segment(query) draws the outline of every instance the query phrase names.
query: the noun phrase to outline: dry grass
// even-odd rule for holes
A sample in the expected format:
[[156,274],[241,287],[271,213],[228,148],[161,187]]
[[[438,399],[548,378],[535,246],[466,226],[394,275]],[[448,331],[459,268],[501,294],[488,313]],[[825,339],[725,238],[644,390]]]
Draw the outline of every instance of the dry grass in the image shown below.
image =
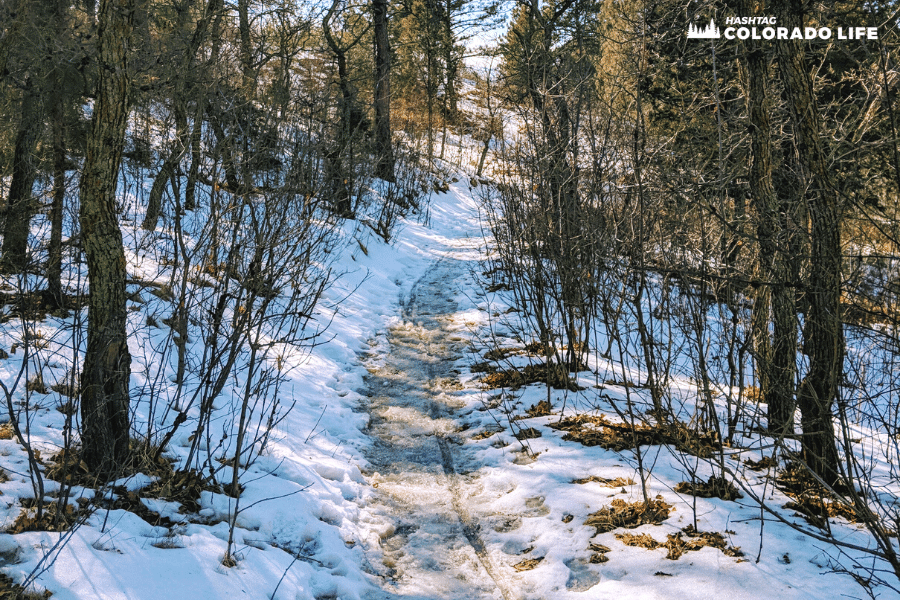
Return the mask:
[[646,503],[641,501],[632,503],[628,503],[621,499],[616,499],[608,506],[603,508],[596,512],[589,515],[584,524],[596,528],[596,534],[605,533],[620,528],[632,529],[647,524],[654,524],[659,525],[669,517],[673,507],[658,497]]
[[727,556],[739,558],[743,556],[743,552],[738,547],[728,546],[722,534],[715,532],[701,532],[694,530],[693,525],[689,525],[677,533],[668,535],[666,542],[659,542],[650,535],[645,533],[640,535],[625,533],[616,534],[615,537],[625,545],[649,549],[666,548],[668,552],[666,558],[675,561],[687,552],[697,551],[705,547],[709,547],[721,550]]
[[502,348],[498,347],[488,351],[484,354],[484,358],[488,361],[496,361],[503,360],[511,356],[516,355],[521,353],[521,349],[510,347],[506,347]]
[[708,481],[684,482],[678,483],[674,488],[674,492],[690,494],[697,497],[708,498],[716,497],[724,500],[731,501],[743,497],[734,484],[723,477],[711,476]]
[[552,404],[547,400],[545,399],[525,410],[527,416],[530,418],[551,415]]
[[839,501],[834,495],[824,488],[806,468],[799,464],[791,462],[776,475],[775,482],[776,487],[792,499],[783,508],[794,510],[812,525],[824,529],[828,528],[827,519],[841,517],[852,523],[860,523],[866,521],[856,508]]
[[580,414],[549,424],[553,428],[567,432],[563,439],[578,442],[586,446],[598,446],[618,452],[640,446],[660,444],[671,444],[680,450],[702,458],[709,458],[722,448],[714,434],[692,430],[679,422],[669,423],[662,426],[654,426],[638,423],[633,426],[625,423],[613,423],[603,415],[592,415]]
[[471,365],[469,370],[473,373],[484,373],[491,374],[497,372],[498,368],[495,363],[487,362],[480,362]]
[[0,600],[43,600],[52,596],[52,592],[46,589],[43,593],[33,592],[29,592],[16,583],[8,576],[4,574],[0,574]]
[[540,431],[534,428],[523,428],[514,434],[517,440],[533,439],[541,437],[542,435]]
[[630,478],[618,477],[614,479],[609,479],[592,475],[589,477],[578,479],[572,481],[573,484],[583,484],[595,482],[605,487],[614,488],[622,487],[634,485],[635,482]]
[[472,436],[472,440],[483,440],[489,438],[498,433],[499,433],[505,430],[501,428],[491,428],[483,431]]
[[[514,368],[500,370],[487,374],[479,380],[486,389],[505,388],[516,389],[533,383],[546,384],[548,380],[548,370],[545,363],[539,363],[525,366],[522,370]],[[581,389],[574,380],[570,378],[564,366],[552,363],[549,372],[549,382],[551,387],[555,389],[567,389],[571,391],[577,391]]]
[[540,557],[538,558],[526,559],[512,566],[517,572],[521,572],[531,570],[535,568],[542,561],[544,557]]
[[765,456],[758,461],[748,459],[744,461],[744,465],[748,468],[754,471],[765,471],[778,465],[778,461],[772,456]]
[[612,550],[606,546],[601,544],[589,543],[589,550],[593,553],[589,559],[590,564],[601,564],[606,562],[609,560],[608,553]]
[[33,531],[41,531],[60,532],[67,531],[81,516],[81,509],[77,510],[71,505],[66,505],[64,510],[60,511],[57,502],[44,503],[40,519],[37,514],[36,502],[29,499],[22,499],[23,508],[12,524],[4,532],[11,534],[16,534]]

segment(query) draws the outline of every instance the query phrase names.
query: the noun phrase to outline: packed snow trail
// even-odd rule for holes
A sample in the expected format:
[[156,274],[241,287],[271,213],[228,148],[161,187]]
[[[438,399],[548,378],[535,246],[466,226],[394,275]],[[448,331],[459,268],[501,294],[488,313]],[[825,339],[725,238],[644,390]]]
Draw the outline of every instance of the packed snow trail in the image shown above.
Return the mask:
[[473,599],[486,598],[512,600],[518,598],[492,558],[480,534],[478,509],[469,502],[469,489],[478,490],[475,458],[460,444],[456,420],[465,404],[455,396],[461,388],[455,377],[454,363],[460,356],[465,342],[447,329],[457,305],[447,294],[448,283],[465,274],[463,261],[447,258],[438,260],[414,286],[402,307],[403,322],[390,329],[388,336],[389,351],[376,366],[372,364],[367,382],[368,408],[372,419],[368,431],[374,441],[366,456],[370,464],[369,481],[378,489],[377,504],[383,505],[382,514],[395,521],[381,537],[380,548],[367,549],[374,569],[383,579],[384,598]]

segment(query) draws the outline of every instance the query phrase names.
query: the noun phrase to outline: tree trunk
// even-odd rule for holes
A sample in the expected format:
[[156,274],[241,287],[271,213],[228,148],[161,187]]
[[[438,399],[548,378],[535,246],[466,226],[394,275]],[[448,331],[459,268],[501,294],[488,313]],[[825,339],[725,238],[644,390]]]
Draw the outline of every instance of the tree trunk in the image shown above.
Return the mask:
[[325,151],[325,177],[331,201],[337,214],[346,217],[352,217],[351,193],[347,185],[348,178],[344,163],[351,138],[362,124],[362,115],[356,104],[356,97],[347,68],[346,49],[341,47],[333,35],[330,24],[340,5],[340,0],[334,0],[330,9],[323,18],[322,27],[326,41],[335,58],[338,69],[338,83],[341,94],[339,114],[338,138],[334,148],[330,148]]
[[374,36],[375,72],[374,100],[375,114],[375,148],[376,156],[375,175],[384,180],[393,182],[395,180],[390,107],[391,94],[390,89],[390,80],[391,60],[389,43],[387,13],[388,4],[387,0],[372,0]]
[[34,201],[32,197],[32,189],[37,173],[35,152],[42,122],[39,93],[33,82],[29,77],[23,97],[21,112],[21,119],[16,138],[13,161],[13,174],[5,210],[6,214],[0,268],[8,272],[20,272],[26,267],[28,238],[30,221],[34,210]]
[[65,176],[66,158],[66,134],[62,99],[58,97],[53,100],[54,104],[51,117],[52,121],[53,151],[53,179],[52,202],[50,212],[51,229],[48,250],[48,260],[46,273],[47,281],[47,292],[48,300],[54,303],[58,307],[64,306],[64,297],[61,281],[62,265],[62,237],[63,215],[66,186]]
[[[784,285],[786,277],[785,237],[780,229],[779,213],[787,207],[780,206],[773,183],[771,149],[771,105],[768,95],[768,60],[760,43],[749,40],[744,42],[747,51],[745,61],[748,77],[748,106],[752,159],[749,178],[752,201],[756,212],[762,284],[758,289],[754,309],[753,332],[759,376],[761,397],[767,404],[769,429],[775,434],[792,433],[794,417],[794,378],[796,367],[797,330],[795,320],[794,291]],[[751,3],[745,0],[741,4],[742,14],[753,14]],[[770,337],[769,326],[772,322],[774,338]]]
[[126,47],[132,28],[135,0],[101,0],[98,18],[99,51],[98,56],[99,75],[97,99],[94,106],[91,130],[87,138],[85,164],[81,182],[80,221],[91,295],[88,314],[87,344],[81,381],[82,457],[90,470],[104,477],[113,477],[125,462],[129,451],[129,384],[131,359],[127,345],[126,265],[122,239],[115,207],[115,195],[127,121],[128,88]]
[[456,82],[458,75],[458,61],[454,53],[454,41],[452,13],[453,7],[452,0],[447,0],[442,16],[443,26],[443,40],[445,68],[445,90],[446,112],[445,119],[452,123],[456,122],[458,115],[458,93],[456,87]]
[[[53,170],[52,199],[50,213],[51,226],[46,273],[47,281],[47,302],[58,307],[64,306],[64,295],[61,282],[62,266],[62,235],[66,186],[65,174],[67,153],[66,141],[66,117],[65,113],[66,103],[73,100],[61,93],[63,86],[63,74],[59,58],[51,50],[48,57],[54,65],[50,80],[60,93],[55,94],[51,101],[51,119],[53,162]],[[59,41],[64,38],[67,26],[66,15],[69,3],[65,0],[54,1],[53,33]]]
[[[176,169],[190,145],[192,154],[192,165],[186,195],[185,208],[194,209],[197,171],[195,167],[193,147],[195,134],[198,138],[197,145],[199,145],[199,125],[195,122],[191,131],[188,130],[188,99],[186,95],[190,74],[196,63],[195,59],[200,47],[206,40],[212,19],[219,9],[221,0],[209,0],[206,9],[196,25],[190,40],[183,50],[180,63],[173,73],[173,87],[172,96],[176,125],[176,134],[168,154],[152,184],[142,228],[148,231],[155,231],[162,208],[162,199],[166,188],[171,182],[174,187],[176,180]],[[178,13],[177,31],[187,27],[187,19],[190,13],[186,1]],[[198,93],[197,104],[203,106],[203,101]],[[202,107],[197,112],[198,118],[202,121]],[[242,3],[244,13],[246,17],[246,3]]]
[[[802,439],[804,458],[812,471],[830,485],[838,482],[838,460],[832,414],[832,408],[838,396],[843,369],[844,344],[840,306],[841,274],[841,226],[839,198],[828,167],[820,132],[820,121],[811,78],[802,44],[796,40],[776,42],[776,49],[787,102],[791,114],[800,161],[813,178],[813,185],[807,193],[811,248],[811,266],[806,288],[809,308],[805,315],[804,334],[804,350],[809,357],[809,369],[798,390],[803,432]],[[802,3],[798,0],[779,0],[771,3],[780,26],[802,27]]]

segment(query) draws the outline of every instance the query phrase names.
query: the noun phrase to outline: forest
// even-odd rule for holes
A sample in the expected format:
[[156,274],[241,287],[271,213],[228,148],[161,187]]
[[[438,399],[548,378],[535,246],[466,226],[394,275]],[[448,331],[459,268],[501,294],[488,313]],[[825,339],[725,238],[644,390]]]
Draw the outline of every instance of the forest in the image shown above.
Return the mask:
[[900,6],[889,1],[740,0],[0,0],[0,598],[221,598],[241,592],[250,598],[707,598],[712,590],[736,598],[900,598],[900,106]]

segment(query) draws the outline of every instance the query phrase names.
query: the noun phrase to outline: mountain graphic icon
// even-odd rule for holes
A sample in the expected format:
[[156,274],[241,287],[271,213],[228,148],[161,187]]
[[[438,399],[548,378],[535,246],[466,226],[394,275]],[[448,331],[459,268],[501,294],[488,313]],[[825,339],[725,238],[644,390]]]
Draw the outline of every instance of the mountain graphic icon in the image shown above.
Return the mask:
[[708,25],[702,29],[692,23],[689,26],[687,37],[695,39],[717,39],[721,37],[719,28],[715,24],[713,19],[711,19]]

